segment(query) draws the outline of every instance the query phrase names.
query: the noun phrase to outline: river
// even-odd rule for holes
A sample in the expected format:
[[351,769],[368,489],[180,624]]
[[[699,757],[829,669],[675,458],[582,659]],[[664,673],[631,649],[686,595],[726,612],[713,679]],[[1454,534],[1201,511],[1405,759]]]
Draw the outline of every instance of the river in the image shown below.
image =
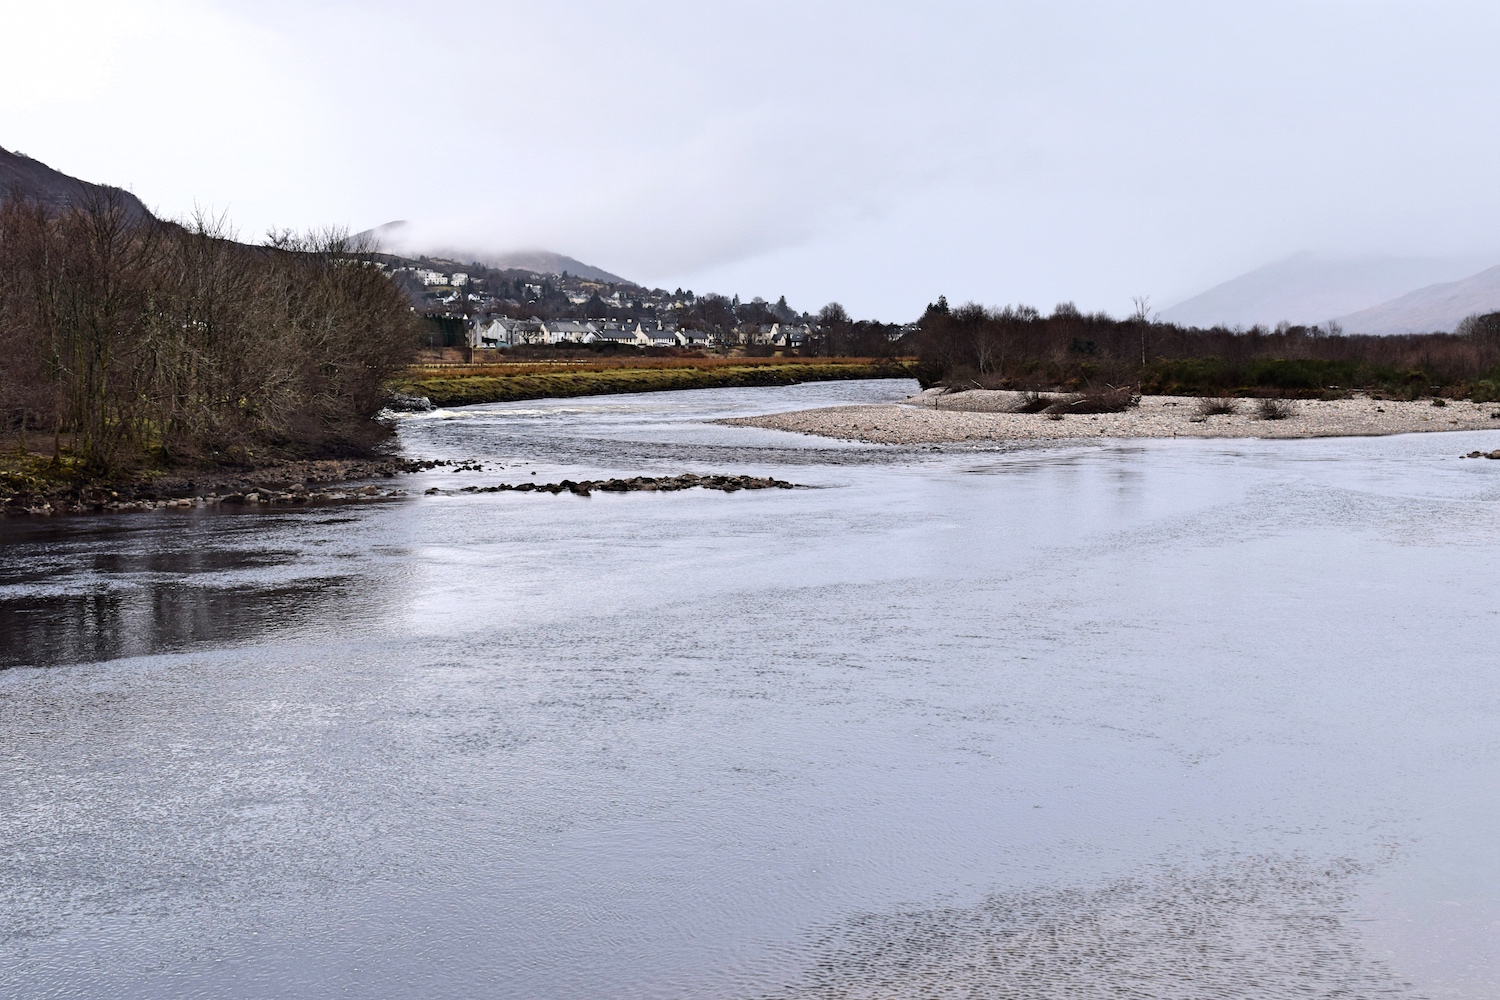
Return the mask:
[[[1359,439],[1102,442],[1025,450],[864,446],[708,422],[717,417],[905,396],[915,384],[894,380],[499,404],[399,417],[399,444],[412,457],[479,460],[480,471],[439,468],[403,478],[410,498],[315,508],[206,508],[0,522],[0,995],[88,997],[1500,997],[1500,462],[1458,460],[1459,453],[1500,446],[1497,432]],[[575,495],[458,492],[467,485],[689,472],[769,474],[807,489]]]

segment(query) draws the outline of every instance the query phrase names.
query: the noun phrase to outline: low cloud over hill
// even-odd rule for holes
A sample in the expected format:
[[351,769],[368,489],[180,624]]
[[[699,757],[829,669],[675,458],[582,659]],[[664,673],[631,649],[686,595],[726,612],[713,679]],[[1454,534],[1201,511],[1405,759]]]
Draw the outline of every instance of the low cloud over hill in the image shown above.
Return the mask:
[[544,250],[525,250],[498,252],[443,246],[424,240],[419,229],[405,221],[394,221],[363,232],[358,235],[375,239],[382,251],[409,257],[424,255],[462,262],[478,261],[486,266],[500,270],[524,270],[543,275],[564,273],[591,280],[619,284],[634,284],[620,276],[561,254]]

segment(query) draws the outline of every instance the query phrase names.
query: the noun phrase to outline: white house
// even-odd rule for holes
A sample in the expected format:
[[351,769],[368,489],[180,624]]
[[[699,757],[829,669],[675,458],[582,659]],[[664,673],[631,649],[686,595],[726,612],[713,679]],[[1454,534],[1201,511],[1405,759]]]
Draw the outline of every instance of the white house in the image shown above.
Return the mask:
[[666,328],[659,323],[654,326],[638,323],[636,327],[637,339],[645,342],[643,346],[664,347],[674,347],[679,346],[679,340],[675,328]]
[[628,329],[617,323],[612,322],[601,325],[598,329],[596,336],[597,342],[610,343],[625,346],[638,346],[636,339],[636,332],[633,328]]
[[543,322],[544,342],[548,344],[573,343],[591,343],[596,340],[598,331],[593,324],[566,320],[550,320]]
[[470,325],[470,346],[474,348],[488,348],[509,346],[514,343],[513,337],[516,321],[498,318],[483,320],[478,318]]
[[810,331],[806,325],[798,325],[779,323],[773,325],[769,338],[766,342],[776,347],[788,349],[798,349],[804,346]]
[[461,287],[468,283],[469,277],[466,272],[455,272],[450,278],[449,283],[456,287]]

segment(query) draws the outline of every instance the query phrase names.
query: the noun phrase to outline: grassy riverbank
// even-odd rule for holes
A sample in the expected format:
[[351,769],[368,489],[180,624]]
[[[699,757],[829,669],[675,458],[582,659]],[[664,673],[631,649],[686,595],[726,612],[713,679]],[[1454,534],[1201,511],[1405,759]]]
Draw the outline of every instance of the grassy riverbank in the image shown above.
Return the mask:
[[418,365],[393,384],[402,392],[428,398],[437,406],[451,406],[543,398],[688,389],[787,385],[813,381],[899,377],[912,377],[910,363],[880,359],[720,358],[664,358],[574,362],[522,362],[479,365]]

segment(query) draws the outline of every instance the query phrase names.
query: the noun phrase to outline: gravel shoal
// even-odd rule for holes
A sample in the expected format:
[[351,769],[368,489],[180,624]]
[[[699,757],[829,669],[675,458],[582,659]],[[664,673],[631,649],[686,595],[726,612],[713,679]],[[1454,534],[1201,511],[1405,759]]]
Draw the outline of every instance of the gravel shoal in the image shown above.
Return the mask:
[[930,389],[901,403],[851,405],[727,419],[721,423],[781,430],[866,443],[913,444],[977,441],[1016,442],[1098,438],[1238,437],[1291,438],[1388,435],[1414,432],[1500,429],[1500,404],[1449,400],[1445,406],[1434,406],[1432,401],[1380,400],[1361,395],[1339,400],[1290,400],[1291,416],[1276,421],[1259,418],[1255,399],[1239,399],[1236,414],[1205,416],[1199,412],[1198,400],[1189,397],[1143,396],[1139,406],[1120,413],[1061,416],[1007,412],[1019,403],[1022,394],[997,390],[976,390],[947,394]]

